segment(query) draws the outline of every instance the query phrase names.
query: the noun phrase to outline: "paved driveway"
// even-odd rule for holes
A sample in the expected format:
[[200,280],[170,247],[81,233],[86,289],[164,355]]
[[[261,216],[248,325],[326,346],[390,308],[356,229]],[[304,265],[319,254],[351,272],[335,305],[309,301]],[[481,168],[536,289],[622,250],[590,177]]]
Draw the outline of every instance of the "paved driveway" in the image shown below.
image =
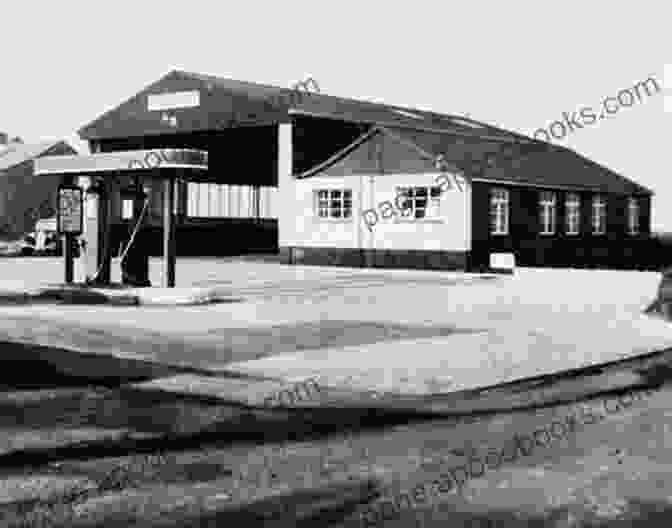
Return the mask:
[[[0,335],[4,337],[126,357],[218,370],[227,369],[288,378],[319,377],[324,383],[414,393],[424,393],[477,387],[626,357],[672,346],[672,327],[665,322],[640,314],[655,294],[659,276],[655,273],[587,270],[519,269],[514,276],[488,276],[446,272],[289,266],[273,263],[210,259],[178,259],[178,286],[228,285],[231,295],[242,302],[189,308],[53,306],[1,307]],[[0,261],[0,276],[3,280],[52,282],[59,279],[63,263],[58,259],[8,259]],[[158,281],[161,268],[160,260],[151,261],[152,281]]]

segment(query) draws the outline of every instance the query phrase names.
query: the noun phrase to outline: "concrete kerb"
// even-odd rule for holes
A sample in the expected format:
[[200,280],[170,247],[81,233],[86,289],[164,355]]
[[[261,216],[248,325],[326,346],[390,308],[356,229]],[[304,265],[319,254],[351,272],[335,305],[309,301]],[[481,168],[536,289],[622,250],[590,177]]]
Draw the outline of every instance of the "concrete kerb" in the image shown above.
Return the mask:
[[200,291],[173,289],[166,293],[163,289],[127,289],[120,291],[105,288],[85,287],[78,285],[51,285],[43,287],[24,290],[10,290],[0,291],[0,305],[23,305],[39,303],[82,304],[96,305],[131,306],[189,306],[240,301],[230,296],[230,290],[224,290],[220,287]]
[[164,289],[145,289],[133,291],[136,296],[138,305],[147,306],[190,306],[229,302],[238,302],[241,300],[232,296],[230,287],[225,288],[219,287],[198,290],[188,289],[183,290],[172,288],[168,290]]

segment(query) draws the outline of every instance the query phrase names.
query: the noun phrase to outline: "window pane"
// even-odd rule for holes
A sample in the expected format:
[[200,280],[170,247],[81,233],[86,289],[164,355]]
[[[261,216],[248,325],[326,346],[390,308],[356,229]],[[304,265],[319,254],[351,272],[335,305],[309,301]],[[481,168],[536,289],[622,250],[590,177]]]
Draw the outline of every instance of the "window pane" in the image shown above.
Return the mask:
[[508,191],[507,191],[503,189],[492,189],[491,192],[491,200],[494,201],[507,201],[508,199]]
[[490,190],[490,230],[491,234],[508,234],[508,192],[506,189],[496,188]]
[[323,189],[321,190],[316,190],[315,194],[317,198],[315,204],[316,210],[315,214],[320,218],[332,218],[337,219],[346,218],[350,218],[352,214],[352,189]]
[[209,213],[211,217],[219,216],[218,215],[220,208],[219,197],[220,195],[219,190],[219,186],[216,184],[209,184]]
[[629,230],[631,234],[638,234],[639,226],[639,208],[637,200],[631,197],[628,202],[628,213],[629,211],[628,220]]
[[133,215],[133,201],[130,199],[124,199],[122,202],[122,219],[131,219]]

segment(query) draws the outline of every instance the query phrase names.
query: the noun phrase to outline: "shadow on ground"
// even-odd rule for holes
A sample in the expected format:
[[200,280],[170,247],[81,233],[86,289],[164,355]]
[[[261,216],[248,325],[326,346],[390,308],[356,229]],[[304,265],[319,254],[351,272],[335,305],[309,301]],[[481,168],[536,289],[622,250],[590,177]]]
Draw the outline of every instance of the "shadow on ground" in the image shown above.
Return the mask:
[[[72,395],[26,404],[0,399],[0,427],[41,424],[46,427],[59,415],[67,421],[67,410],[71,409],[73,423],[95,423],[113,427],[125,423],[146,430],[156,427],[157,432],[173,423],[182,423],[192,417],[195,425],[206,426],[194,433],[176,432],[157,438],[85,444],[60,448],[11,453],[0,457],[0,467],[6,470],[12,467],[36,467],[57,460],[71,460],[121,456],[135,453],[184,450],[209,447],[228,447],[237,443],[256,444],[313,439],[347,430],[378,429],[427,420],[433,417],[364,409],[326,410],[253,409],[240,406],[209,403],[201,399],[163,393],[149,393],[128,388],[95,389],[96,398]],[[310,490],[296,490],[242,505],[219,506],[212,511],[201,507],[174,509],[157,519],[139,518],[137,513],[119,511],[99,519],[78,519],[74,525],[71,519],[51,526],[120,526],[191,527],[223,524],[272,527],[314,526],[335,527],[360,525],[357,518],[364,505],[382,494],[377,480],[353,481]],[[460,511],[465,507],[446,502],[439,507],[420,507],[393,514],[375,525],[389,527],[414,525],[439,528],[447,525],[471,527],[526,526],[547,526],[561,524],[571,518],[580,520],[577,526],[646,526],[661,525],[672,513],[669,503],[630,501],[618,517],[605,520],[594,515],[581,504],[559,507],[537,515],[502,510]],[[204,482],[222,475],[226,468],[194,464],[179,469],[180,474],[161,476],[164,482]],[[670,381],[672,368],[648,357],[632,368],[640,374],[642,383],[657,385]],[[458,427],[461,421],[455,418],[453,424]],[[543,380],[537,380],[537,387],[544,385]],[[442,418],[442,426],[449,420]],[[625,392],[623,388],[612,393]]]
[[[135,512],[109,511],[86,518],[67,517],[59,519],[53,514],[48,525],[53,528],[71,526],[83,528],[139,527],[164,528],[195,528],[203,526],[234,526],[284,528],[307,527],[342,528],[357,526],[443,528],[447,526],[460,528],[544,528],[551,526],[572,526],[588,528],[669,526],[672,515],[672,506],[666,501],[627,500],[619,512],[606,517],[598,515],[584,504],[572,504],[549,509],[542,513],[523,512],[469,505],[460,507],[449,501],[433,506],[419,506],[401,510],[390,508],[375,518],[362,519],[365,505],[380,496],[381,490],[374,479],[358,479],[350,482],[337,483],[316,489],[303,489],[277,495],[241,505],[229,505],[208,510],[197,507],[170,510],[157,518],[149,518]],[[8,520],[10,511],[4,510],[2,520]]]
[[[334,406],[326,408],[256,408],[238,404],[206,401],[198,397],[128,388],[109,389],[92,388],[85,391],[55,395],[30,402],[0,399],[0,429],[22,428],[37,431],[58,427],[73,428],[129,429],[141,434],[112,439],[99,439],[62,446],[15,449],[0,455],[0,468],[15,468],[27,465],[34,466],[61,460],[82,460],[170,450],[175,451],[211,448],[226,448],[243,444],[247,445],[317,440],[335,434],[391,429],[400,426],[433,421],[449,428],[504,412],[498,409],[464,413],[425,413],[411,410],[378,408],[346,408]],[[509,413],[519,413],[592,397],[617,396],[631,391],[633,386],[586,393],[541,405],[537,404],[505,411]],[[642,379],[637,388],[658,388],[672,378],[672,369],[662,369],[656,366],[649,370],[643,368]]]
[[[68,370],[74,373],[85,373],[88,367],[94,368],[93,358],[97,357],[101,365],[105,364],[104,357],[126,352],[155,363],[202,370],[218,368],[232,362],[258,359],[283,353],[372,344],[385,341],[439,337],[463,333],[478,333],[483,329],[461,328],[450,325],[407,325],[375,321],[318,320],[291,324],[254,327],[212,329],[206,332],[180,335],[109,324],[89,327],[69,322],[22,316],[4,316],[0,322],[0,349],[5,349],[5,343],[17,342],[41,344],[57,342],[61,348],[52,347],[59,352],[53,358],[43,350],[39,355],[55,364],[78,365],[79,359],[65,357],[66,349],[91,352],[92,361]],[[136,309],[165,312],[169,310],[172,318],[174,308],[140,307]],[[13,352],[0,354],[0,361],[17,357]],[[133,363],[127,362],[127,372],[134,372]]]
[[[370,481],[342,490],[338,500],[329,505],[327,492],[314,492],[310,509],[305,506],[306,493],[297,493],[256,502],[235,511],[219,511],[190,518],[186,515],[171,519],[164,519],[159,523],[146,526],[167,528],[208,526],[233,525],[283,527],[328,527],[335,528],[359,525],[398,528],[410,526],[425,528],[443,528],[447,526],[458,528],[542,528],[571,525],[587,528],[625,527],[645,527],[668,526],[672,516],[672,505],[663,501],[628,501],[621,514],[610,518],[598,517],[579,506],[559,507],[542,514],[533,515],[508,510],[460,511],[448,503],[439,507],[410,509],[396,516],[391,509],[388,518],[379,518],[376,524],[361,524],[356,522],[358,505],[370,501],[377,495],[376,486]],[[269,512],[278,511],[281,507],[290,513],[273,515]],[[320,498],[326,503],[317,507]]]
[[209,374],[201,369],[165,365],[149,361],[119,358],[110,355],[92,354],[55,347],[25,343],[4,341],[0,343],[0,391],[11,391],[19,389],[32,389],[97,385],[111,387],[133,382],[147,381],[152,379],[186,373]]

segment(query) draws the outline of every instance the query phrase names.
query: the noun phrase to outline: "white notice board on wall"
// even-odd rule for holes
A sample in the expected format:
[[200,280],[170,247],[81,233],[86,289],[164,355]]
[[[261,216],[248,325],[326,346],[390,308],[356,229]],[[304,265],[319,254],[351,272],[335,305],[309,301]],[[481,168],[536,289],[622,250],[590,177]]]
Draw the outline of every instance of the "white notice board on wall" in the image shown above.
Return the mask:
[[157,111],[181,108],[189,108],[198,107],[200,104],[200,93],[197,89],[190,91],[173,92],[158,94],[149,94],[147,97],[147,107],[148,111]]

